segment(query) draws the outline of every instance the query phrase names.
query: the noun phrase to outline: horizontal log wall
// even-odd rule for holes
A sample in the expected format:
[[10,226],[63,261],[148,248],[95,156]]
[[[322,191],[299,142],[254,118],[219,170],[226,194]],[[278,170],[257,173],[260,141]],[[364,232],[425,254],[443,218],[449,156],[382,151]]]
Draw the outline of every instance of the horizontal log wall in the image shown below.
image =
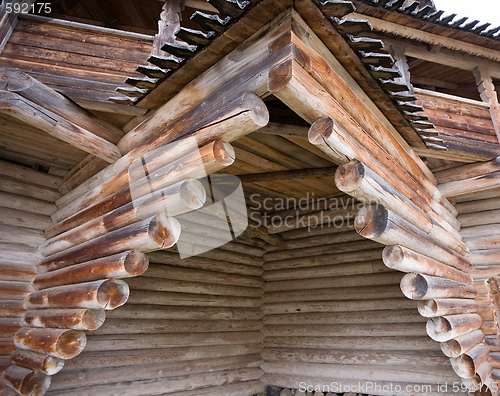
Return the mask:
[[38,252],[38,248],[45,240],[43,229],[51,225],[50,215],[57,209],[54,202],[59,196],[57,188],[62,182],[62,178],[17,165],[1,161],[0,204],[0,336],[0,375],[10,364],[10,354],[15,350],[14,335],[22,326],[21,317],[26,311],[24,299],[33,289],[31,283],[37,274],[36,265],[42,257]]
[[182,260],[173,248],[148,254],[150,263],[147,271],[139,277],[127,280],[132,292],[126,305],[108,313],[104,326],[88,334],[88,341],[84,352],[67,362],[63,370],[53,377],[51,386],[46,396],[77,394],[82,396],[113,395],[172,394],[186,396],[207,392],[196,389],[215,387],[218,395],[252,395],[263,391],[263,386],[259,380],[263,372],[260,368],[262,344],[262,313],[260,307],[263,281],[261,277],[264,250],[261,246],[252,246],[238,242],[231,243],[239,246],[240,253],[234,253],[224,247],[199,256]]
[[[344,207],[335,214],[345,217],[342,225],[338,217],[336,224],[320,224],[311,229],[299,228],[278,233],[284,240],[283,245],[276,247],[266,245],[264,271],[263,320],[264,348],[262,352],[264,376],[263,382],[291,388],[299,388],[301,381],[313,385],[329,385],[333,382],[351,385],[367,381],[398,385],[404,389],[409,384],[432,384],[435,390],[438,383],[459,381],[446,356],[440,351],[439,344],[430,339],[426,332],[426,319],[419,314],[416,301],[408,300],[401,291],[400,284],[404,274],[386,267],[382,259],[383,245],[365,239],[355,231],[352,215]],[[344,200],[355,213],[360,203],[345,196]]]

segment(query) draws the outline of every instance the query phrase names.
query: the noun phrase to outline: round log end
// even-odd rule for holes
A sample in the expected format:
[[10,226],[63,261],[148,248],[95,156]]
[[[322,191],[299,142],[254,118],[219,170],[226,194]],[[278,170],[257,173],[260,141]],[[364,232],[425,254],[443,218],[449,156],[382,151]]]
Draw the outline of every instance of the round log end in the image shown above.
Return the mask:
[[424,277],[419,274],[415,273],[409,273],[403,277],[400,283],[401,290],[406,297],[413,300],[419,300],[425,297],[427,293],[428,289],[428,285]]
[[86,330],[95,330],[102,326],[106,318],[106,313],[102,310],[91,310],[89,309],[83,314],[82,319],[82,324]]
[[126,303],[128,299],[130,292],[129,287],[127,283],[121,280],[107,280],[100,285],[97,294],[97,300],[99,304],[103,309],[110,310],[114,309]]
[[11,354],[11,363],[19,366],[38,371],[51,376],[55,374],[61,370],[64,366],[64,360],[55,357],[26,350],[17,349],[16,351]]
[[2,375],[2,381],[10,387],[18,392],[22,396],[43,396],[50,386],[51,381],[51,377],[39,372],[13,365],[7,368]]
[[23,71],[2,68],[0,75],[0,89],[5,91],[14,92],[21,92],[26,90],[33,86],[33,78],[26,73],[22,72]]
[[180,195],[182,200],[186,206],[194,210],[201,208],[205,204],[206,200],[206,191],[202,184],[197,180],[189,179],[182,182],[180,189]]
[[422,301],[418,303],[418,310],[421,316],[428,318],[436,317],[435,316],[438,308],[437,304],[435,300],[428,300],[426,301]]
[[389,214],[387,209],[380,205],[370,205],[362,208],[358,213],[355,219],[355,228],[358,233],[368,239],[372,239],[380,237],[387,228],[389,224]]
[[83,331],[67,330],[62,334],[57,341],[56,349],[58,357],[66,360],[73,358],[81,353],[85,347],[86,343],[86,336]]
[[451,358],[450,361],[453,369],[458,376],[462,378],[471,378],[476,374],[475,370],[474,365],[471,359],[464,355],[456,358]]
[[162,224],[161,229],[162,231],[161,236],[163,241],[161,247],[163,249],[171,247],[178,241],[181,233],[181,226],[178,220],[172,217],[168,218],[168,219],[161,215],[162,219]]
[[255,94],[250,92],[244,95],[243,104],[243,108],[250,110],[250,116],[253,121],[259,126],[263,127],[269,123],[269,112],[263,100]]
[[461,353],[461,349],[460,345],[458,341],[454,339],[451,339],[450,341],[444,342],[440,344],[441,348],[442,351],[445,356],[452,358],[458,357]]
[[235,158],[235,152],[233,147],[228,143],[222,142],[224,141],[216,140],[214,146],[214,155],[218,163],[224,166],[229,166],[234,162]]
[[402,248],[398,245],[394,245],[392,246],[388,246],[384,248],[382,256],[384,264],[389,268],[393,269],[397,269],[401,267],[401,264],[404,259],[404,253]]
[[359,187],[365,176],[365,167],[359,160],[353,160],[348,163],[340,166],[339,166],[335,174],[335,183],[338,189],[346,193],[350,193]]
[[149,262],[148,256],[140,252],[134,250],[129,252],[126,257],[124,261],[124,267],[127,273],[132,276],[138,276],[145,272],[148,268]]
[[324,143],[325,139],[327,139],[332,135],[335,122],[329,117],[325,117],[320,119],[313,123],[309,130],[308,135],[308,139],[310,143],[314,145],[318,145]]
[[430,338],[436,341],[441,342],[445,342],[451,340],[453,336],[452,331],[451,325],[445,318],[441,317],[432,318],[427,321],[426,326],[426,331]]

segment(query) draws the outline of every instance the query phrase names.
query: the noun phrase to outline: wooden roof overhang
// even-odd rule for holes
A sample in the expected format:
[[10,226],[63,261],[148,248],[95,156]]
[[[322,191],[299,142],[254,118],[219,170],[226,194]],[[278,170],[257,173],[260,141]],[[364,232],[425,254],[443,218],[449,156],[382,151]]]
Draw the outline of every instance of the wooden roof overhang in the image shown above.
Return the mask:
[[[356,229],[362,236],[387,245],[386,264],[408,273],[400,286],[408,298],[437,302],[435,306],[423,302],[421,313],[428,318],[427,330],[430,337],[450,348],[458,342],[460,351],[453,362],[457,374],[472,381],[490,383],[491,367],[481,354],[481,365],[462,358],[467,348],[481,344],[481,318],[465,303],[456,305],[446,298],[459,297],[466,302],[476,294],[470,277],[471,263],[465,258],[468,248],[461,240],[455,209],[436,187],[434,176],[371,99],[369,93],[377,97],[381,89],[359,60],[350,47],[341,45],[344,40],[316,6],[307,0],[290,3],[265,0],[252,9],[266,10],[270,21],[210,68],[175,93],[161,92],[162,84],[143,99],[165,103],[117,143],[122,157],[57,201],[59,208],[52,218],[56,224],[45,231],[48,240],[40,249],[46,256],[38,265],[39,275],[35,281],[42,289],[29,294],[26,326],[14,337],[19,350],[31,350],[63,359],[70,358],[83,350],[86,341],[80,327],[95,328],[102,320],[101,315],[89,324],[80,319],[75,329],[62,323],[58,329],[51,309],[66,309],[62,322],[73,320],[83,307],[99,310],[116,308],[127,300],[128,290],[125,282],[110,279],[126,258],[137,262],[137,273],[119,273],[118,277],[135,276],[145,269],[143,253],[172,246],[178,239],[181,231],[177,222],[155,212],[156,206],[140,213],[132,206],[129,169],[134,162],[152,153],[153,172],[158,171],[165,176],[151,185],[149,175],[137,180],[140,193],[164,194],[178,200],[181,185],[188,183],[195,197],[199,187],[193,180],[202,174],[184,137],[195,137],[204,163],[203,173],[215,173],[234,162],[234,152],[230,143],[266,125],[270,117],[262,99],[273,95],[309,123],[308,141],[340,166],[335,183],[345,193],[378,205],[367,205],[356,217]],[[51,379],[37,371],[13,365],[2,376],[3,381],[21,394],[44,394]],[[332,48],[338,52],[333,54],[316,33],[339,38]],[[272,244],[280,244],[279,238],[267,238],[261,228],[254,231]],[[67,270],[75,267],[82,271],[71,275],[72,286],[68,287]],[[194,209],[185,204],[176,206],[180,214]],[[359,79],[359,84],[342,64],[341,58]],[[33,368],[39,361],[24,361],[23,365]],[[91,274],[96,263],[105,270]],[[40,328],[27,327],[32,323],[43,323]],[[174,141],[180,144],[169,148],[164,146]]]

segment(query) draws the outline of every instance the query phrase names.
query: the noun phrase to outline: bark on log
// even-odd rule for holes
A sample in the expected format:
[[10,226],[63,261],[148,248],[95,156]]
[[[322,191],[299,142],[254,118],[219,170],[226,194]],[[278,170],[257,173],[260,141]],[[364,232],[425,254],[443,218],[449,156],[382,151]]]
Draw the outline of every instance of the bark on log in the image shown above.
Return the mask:
[[167,218],[163,215],[158,215],[150,218],[120,229],[111,232],[64,251],[48,257],[41,261],[37,266],[39,273],[43,273],[103,257],[113,255],[120,252],[128,250],[136,250],[145,252],[167,248],[173,246],[177,241],[180,235],[180,223],[174,218]]
[[20,394],[22,396],[42,396],[49,388],[51,381],[51,377],[44,374],[27,369],[23,367],[12,365],[3,372],[2,377],[3,382]]
[[455,372],[462,378],[472,378],[476,373],[482,363],[488,360],[489,356],[489,349],[483,344],[478,344],[465,353],[459,357],[455,358],[451,358],[450,361]]
[[124,252],[79,264],[75,264],[68,267],[40,274],[33,280],[33,284],[38,290],[69,284],[74,284],[110,278],[127,278],[141,275],[147,270],[149,262],[148,256],[135,250]]
[[[189,178],[198,179],[215,172],[233,163],[235,158],[233,148],[228,144],[218,141],[214,141],[196,150],[181,157],[174,161],[170,160],[161,167],[150,173],[148,178],[144,173],[144,168],[138,166],[142,162],[138,162],[132,168],[142,172],[142,177],[137,179],[132,175],[133,184],[129,185],[128,173],[126,176],[125,186],[110,195],[106,194],[99,201],[81,208],[75,208],[76,202],[71,203],[53,215],[53,220],[61,222],[46,230],[46,237],[49,238],[76,227],[113,210],[151,192],[155,191]],[[189,148],[193,150],[193,145],[189,143]],[[79,209],[78,213],[74,214]]]
[[382,257],[385,265],[389,268],[408,273],[414,272],[443,278],[471,285],[473,280],[469,274],[451,267],[431,258],[399,245],[395,245],[393,246],[388,246],[384,249]]
[[474,299],[450,298],[444,299],[435,299],[419,302],[418,306],[418,310],[421,315],[428,318],[450,315],[472,313],[476,313],[479,309],[479,305]]
[[24,325],[28,327],[51,328],[57,328],[79,330],[96,330],[104,323],[106,316],[105,311],[101,310],[79,309],[48,309],[44,310],[39,310],[29,311],[24,314],[21,319]]
[[398,244],[408,248],[416,252],[430,257],[464,272],[468,272],[472,269],[472,265],[464,258],[457,253],[427,235],[394,213],[379,205],[369,205],[360,210],[355,220],[355,227],[360,235],[386,245],[394,245]]
[[421,230],[439,240],[445,245],[463,255],[468,252],[467,246],[462,242],[458,233],[451,227],[446,230],[439,225],[433,222],[431,218],[396,188],[390,184],[358,160],[354,160],[345,165],[340,166],[336,174],[335,179],[337,187],[342,191],[356,198],[362,202],[369,203],[375,202],[386,207]]
[[472,332],[480,328],[483,322],[481,317],[476,314],[462,314],[458,315],[452,315],[429,319],[426,326],[428,335],[435,341],[443,342],[448,341],[464,334]]
[[82,284],[55,287],[46,289],[41,291],[32,292],[26,299],[26,306],[30,309],[71,308],[77,308],[100,309],[112,310],[122,305],[127,301],[130,291],[126,282],[119,280],[101,280]]
[[429,300],[439,298],[469,298],[473,299],[476,296],[477,292],[474,286],[446,279],[414,273],[409,273],[402,278],[400,286],[403,293],[407,298],[415,300]]
[[31,328],[25,326],[14,335],[14,342],[17,348],[34,351],[40,353],[45,354],[62,359],[70,359],[82,352],[86,344],[86,337],[84,332],[80,331],[61,329]]
[[69,248],[118,229],[158,214],[164,214],[170,217],[176,216],[202,207],[206,199],[206,192],[202,184],[196,180],[189,179],[145,195],[131,202],[59,235],[45,242],[39,249],[42,254],[47,256]]
[[11,363],[18,366],[23,367],[37,371],[45,374],[51,376],[59,372],[63,368],[64,364],[64,360],[55,357],[26,350],[18,349],[11,354]]

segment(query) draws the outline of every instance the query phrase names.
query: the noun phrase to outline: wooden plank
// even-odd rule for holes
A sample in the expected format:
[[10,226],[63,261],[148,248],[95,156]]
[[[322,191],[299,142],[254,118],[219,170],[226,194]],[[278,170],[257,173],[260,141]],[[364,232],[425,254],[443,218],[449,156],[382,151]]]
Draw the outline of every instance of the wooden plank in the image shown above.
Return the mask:
[[500,138],[500,106],[497,94],[489,72],[485,69],[481,67],[478,67],[473,70],[476,80],[476,82],[481,98],[484,102],[489,104],[490,113],[494,128],[498,137]]

